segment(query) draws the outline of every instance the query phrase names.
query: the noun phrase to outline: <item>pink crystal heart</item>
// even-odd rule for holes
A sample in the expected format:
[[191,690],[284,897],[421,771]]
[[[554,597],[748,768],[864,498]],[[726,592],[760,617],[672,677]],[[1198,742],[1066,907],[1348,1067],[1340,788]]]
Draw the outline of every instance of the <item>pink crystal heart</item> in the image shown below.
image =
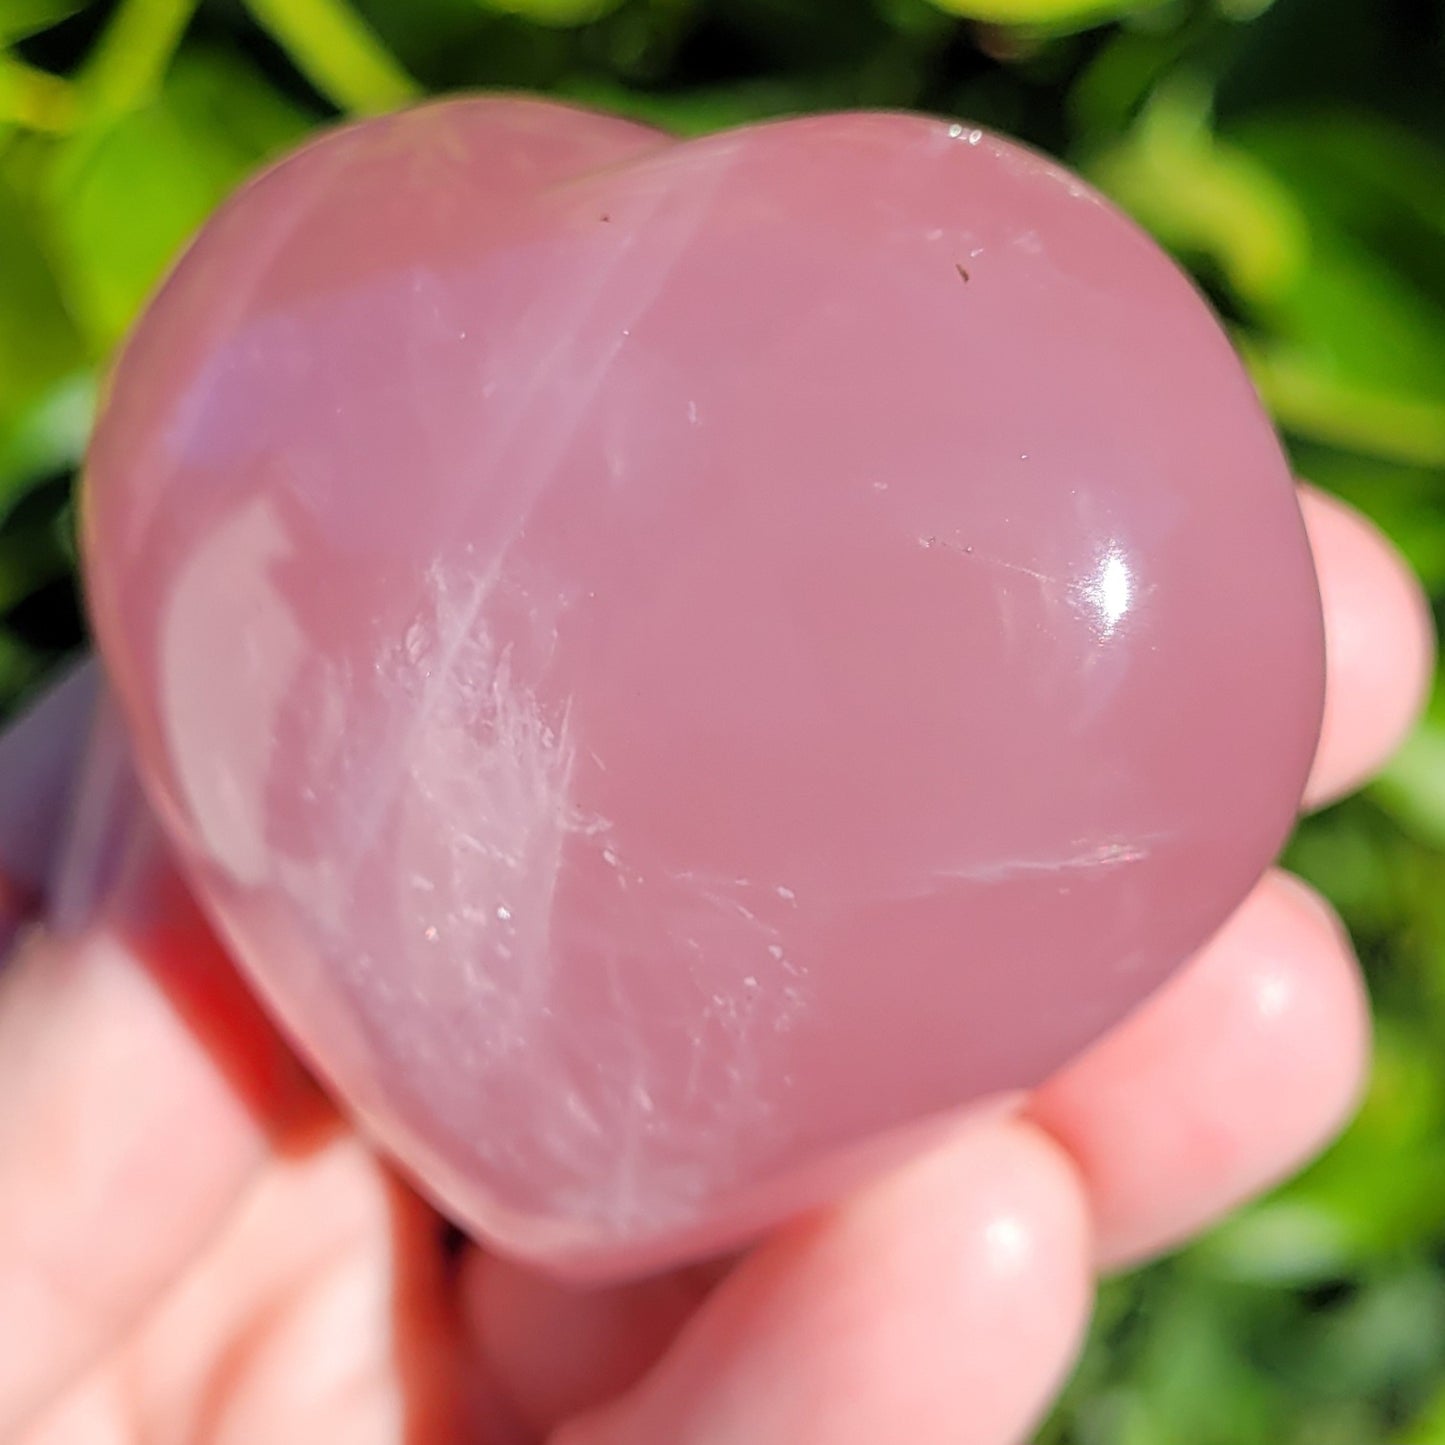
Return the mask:
[[956,124],[902,115],[817,116],[679,144],[625,122],[515,98],[434,105],[332,133],[255,181],[209,224],[139,325],[113,377],[89,463],[83,535],[94,621],[151,796],[207,908],[284,1023],[349,1106],[456,1218],[510,1252],[579,1276],[621,1275],[722,1246],[841,1187],[922,1121],[1032,1086],[1127,1012],[1218,927],[1262,872],[1289,829],[1317,736],[1324,668],[1318,593],[1285,459],[1225,336],[1185,279],[1143,235],[1073,176],[1020,147]]

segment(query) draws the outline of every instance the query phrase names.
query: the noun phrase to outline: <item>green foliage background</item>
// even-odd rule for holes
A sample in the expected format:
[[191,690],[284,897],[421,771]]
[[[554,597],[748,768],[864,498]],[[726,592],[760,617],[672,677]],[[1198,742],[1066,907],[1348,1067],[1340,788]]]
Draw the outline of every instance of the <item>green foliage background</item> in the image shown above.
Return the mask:
[[[687,133],[787,111],[863,105],[921,107],[1004,128],[1062,156],[1116,197],[1189,265],[1233,328],[1302,472],[1367,509],[1406,550],[1438,603],[1445,597],[1445,9],[1427,0],[568,0],[0,0],[0,708],[8,708],[82,638],[72,576],[69,498],[99,371],[164,266],[223,195],[265,159],[337,115],[389,108],[421,93],[480,86],[536,89],[634,112]],[[1290,861],[1331,895],[1350,924],[1368,968],[1378,1014],[1377,1075],[1361,1116],[1343,1142],[1309,1172],[1178,1257],[1105,1288],[1090,1352],[1043,1438],[1063,1445],[1445,1445],[1445,702],[1382,783],[1303,827]]]

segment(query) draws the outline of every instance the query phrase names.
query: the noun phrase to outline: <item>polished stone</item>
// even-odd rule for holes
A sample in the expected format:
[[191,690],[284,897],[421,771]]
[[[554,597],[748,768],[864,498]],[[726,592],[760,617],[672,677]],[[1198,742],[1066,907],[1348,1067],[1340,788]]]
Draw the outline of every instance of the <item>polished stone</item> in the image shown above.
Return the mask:
[[622,1274],[721,1246],[838,1188],[919,1136],[904,1126],[1014,1097],[1109,1028],[1213,932],[1256,880],[1289,830],[1317,736],[1323,672],[1319,600],[1285,458],[1227,339],[1184,277],[1133,225],[1053,163],[977,129],[900,114],[811,117],[679,144],[627,123],[513,98],[444,103],[336,132],[259,178],[212,220],[139,326],[110,384],[87,474],[83,540],[95,627],[151,793],[204,902],[272,1005],[346,1103],[460,1221],[511,1252],[577,1275]]

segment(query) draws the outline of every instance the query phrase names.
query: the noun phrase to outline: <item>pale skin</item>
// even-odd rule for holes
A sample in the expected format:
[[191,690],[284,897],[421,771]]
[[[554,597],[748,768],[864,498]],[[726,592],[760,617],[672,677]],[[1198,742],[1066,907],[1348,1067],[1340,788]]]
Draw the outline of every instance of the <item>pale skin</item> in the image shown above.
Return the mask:
[[[290,1445],[450,1445],[876,1445],[1003,1445],[1025,1439],[1068,1371],[1086,1324],[1095,1277],[1168,1249],[1303,1163],[1350,1115],[1368,1066],[1368,1010],[1349,942],[1325,903],[1281,873],[1268,876],[1217,938],[1162,993],[1008,1118],[962,1128],[931,1152],[818,1216],[785,1228],[736,1260],[591,1294],[572,1293],[471,1245],[448,1253],[440,1220],[366,1145],[293,1063],[166,869],[147,819],[129,820],[119,873],[60,930],[44,921],[55,901],[10,888],[10,917],[36,912],[0,979],[0,1439],[23,1445]],[[1417,712],[1434,663],[1430,622],[1418,589],[1386,542],[1352,512],[1309,491],[1302,495],[1325,600],[1330,669],[1327,715],[1307,802],[1313,807],[1359,785],[1384,763]],[[52,699],[43,720],[0,743],[0,850],[15,880],[40,876],[41,825],[84,734],[88,692],[79,684]]]

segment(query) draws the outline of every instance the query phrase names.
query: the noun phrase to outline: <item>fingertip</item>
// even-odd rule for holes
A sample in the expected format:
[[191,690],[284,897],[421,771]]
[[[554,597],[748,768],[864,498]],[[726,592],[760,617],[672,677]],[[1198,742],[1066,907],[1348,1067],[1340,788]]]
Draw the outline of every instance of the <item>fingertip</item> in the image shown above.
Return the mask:
[[1295,1169],[1337,1133],[1357,1106],[1368,1065],[1371,1032],[1363,986],[1346,934],[1328,905],[1300,881],[1278,872],[1265,880],[1219,935],[1170,985],[1093,1049],[1036,1092],[1029,1113],[1071,1153],[1087,1184],[1102,1267],[1121,1267],[1172,1246]]
[[1423,589],[1394,545],[1365,516],[1339,500],[1309,486],[1301,487],[1301,501],[1319,578],[1325,625],[1328,681],[1325,712],[1320,741],[1305,800],[1308,807],[1319,807],[1353,790],[1378,771],[1405,738],[1421,712],[1433,677],[1436,655],[1434,625]]
[[793,1445],[802,1439],[856,1445],[887,1439],[948,1439],[962,1445],[1000,1445],[1022,1438],[1048,1403],[1076,1354],[1091,1300],[1090,1227],[1078,1177],[1062,1151],[1037,1129],[1015,1120],[967,1125],[946,1144],[825,1214],[776,1237],[738,1267],[701,1309],[654,1372],[622,1402],[561,1432],[564,1445],[650,1445],[687,1440],[692,1445]]
[[471,1249],[463,1262],[460,1283],[463,1319],[474,1357],[483,1360],[506,1410],[539,1438],[569,1417],[609,1401],[633,1385],[660,1356],[707,1293],[707,1279],[700,1271],[682,1270],[619,1285],[594,1288],[573,1287],[480,1249]]

